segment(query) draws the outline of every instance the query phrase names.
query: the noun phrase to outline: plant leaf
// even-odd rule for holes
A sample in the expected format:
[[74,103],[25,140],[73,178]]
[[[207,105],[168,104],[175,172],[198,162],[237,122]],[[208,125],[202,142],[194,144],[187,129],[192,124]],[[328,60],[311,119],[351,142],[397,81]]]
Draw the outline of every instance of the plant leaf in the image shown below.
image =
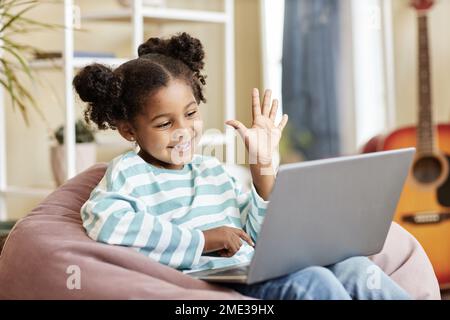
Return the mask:
[[22,15],[29,11],[37,6],[37,4],[34,0],[33,2],[35,2],[31,4],[17,13],[13,15],[9,14],[7,11],[2,14],[2,18],[7,17],[9,18],[9,20],[5,22],[1,28],[0,29],[0,33],[4,31],[6,29],[13,23],[18,19],[20,19]]
[[34,76],[32,74],[30,69],[29,64],[20,54],[20,53],[15,50],[11,47],[6,46],[2,48],[6,51],[9,52],[18,60],[22,67],[22,69],[28,76],[31,80],[34,80]]
[[28,127],[29,125],[28,110],[30,106],[34,108],[45,123],[48,130],[50,127],[44,114],[37,104],[30,92],[17,77],[17,72],[24,72],[29,79],[34,82],[36,81],[26,55],[44,50],[39,50],[34,47],[17,43],[12,40],[9,35],[24,33],[41,29],[47,30],[60,28],[65,26],[41,22],[24,16],[41,3],[53,3],[61,4],[61,1],[15,0],[0,0],[0,21],[3,21],[0,25],[0,50],[4,51],[8,55],[4,56],[0,56],[0,85],[4,87],[10,96],[13,110],[18,107]]

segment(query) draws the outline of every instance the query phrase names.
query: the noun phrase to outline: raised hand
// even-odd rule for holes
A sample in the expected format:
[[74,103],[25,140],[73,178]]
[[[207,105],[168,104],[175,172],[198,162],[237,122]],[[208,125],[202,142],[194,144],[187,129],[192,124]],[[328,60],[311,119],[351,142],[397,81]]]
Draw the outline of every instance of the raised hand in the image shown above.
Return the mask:
[[254,87],[252,94],[252,124],[251,128],[247,128],[239,120],[227,120],[225,123],[235,128],[244,141],[249,154],[250,164],[257,164],[268,165],[272,163],[273,154],[277,150],[282,134],[282,132],[288,121],[288,115],[284,114],[279,124],[275,126],[275,119],[278,107],[278,100],[274,99],[271,104],[271,90],[266,90],[264,96],[262,108],[260,102],[259,90]]

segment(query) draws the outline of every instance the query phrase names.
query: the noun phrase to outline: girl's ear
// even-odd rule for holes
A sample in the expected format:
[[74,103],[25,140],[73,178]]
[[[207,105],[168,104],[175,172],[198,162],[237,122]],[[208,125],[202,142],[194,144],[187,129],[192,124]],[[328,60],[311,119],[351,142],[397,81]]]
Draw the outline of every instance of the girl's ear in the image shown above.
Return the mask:
[[117,128],[119,132],[122,137],[129,141],[136,141],[136,136],[135,131],[131,124],[129,122],[125,121],[121,121],[117,124]]

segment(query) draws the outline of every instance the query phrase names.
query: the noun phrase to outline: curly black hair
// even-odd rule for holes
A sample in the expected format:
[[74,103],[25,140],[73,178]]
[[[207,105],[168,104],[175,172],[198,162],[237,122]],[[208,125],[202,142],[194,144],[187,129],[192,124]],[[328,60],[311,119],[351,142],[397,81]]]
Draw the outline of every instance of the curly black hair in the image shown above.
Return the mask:
[[119,121],[128,121],[132,123],[136,116],[143,112],[143,108],[149,97],[162,87],[167,86],[170,80],[175,79],[183,80],[191,87],[197,103],[206,102],[203,92],[206,76],[201,74],[204,64],[205,53],[201,41],[184,32],[173,36],[167,39],[157,38],[150,38],[138,48],[138,58],[128,61],[114,70],[107,66],[96,63],[84,67],[73,79],[73,85],[81,100],[88,103],[84,116],[87,123],[94,122],[100,130],[116,129]]

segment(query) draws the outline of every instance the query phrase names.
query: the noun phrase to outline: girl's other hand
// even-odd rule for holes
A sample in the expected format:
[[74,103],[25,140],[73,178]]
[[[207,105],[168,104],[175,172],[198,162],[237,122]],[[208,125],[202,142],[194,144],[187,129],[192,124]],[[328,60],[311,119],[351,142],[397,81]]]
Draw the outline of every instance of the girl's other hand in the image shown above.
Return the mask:
[[254,246],[254,244],[249,235],[241,229],[224,226],[215,228],[203,231],[205,242],[203,253],[207,253],[215,251],[218,251],[219,255],[227,257],[233,256],[240,248],[242,244],[241,239],[247,242],[249,245]]

